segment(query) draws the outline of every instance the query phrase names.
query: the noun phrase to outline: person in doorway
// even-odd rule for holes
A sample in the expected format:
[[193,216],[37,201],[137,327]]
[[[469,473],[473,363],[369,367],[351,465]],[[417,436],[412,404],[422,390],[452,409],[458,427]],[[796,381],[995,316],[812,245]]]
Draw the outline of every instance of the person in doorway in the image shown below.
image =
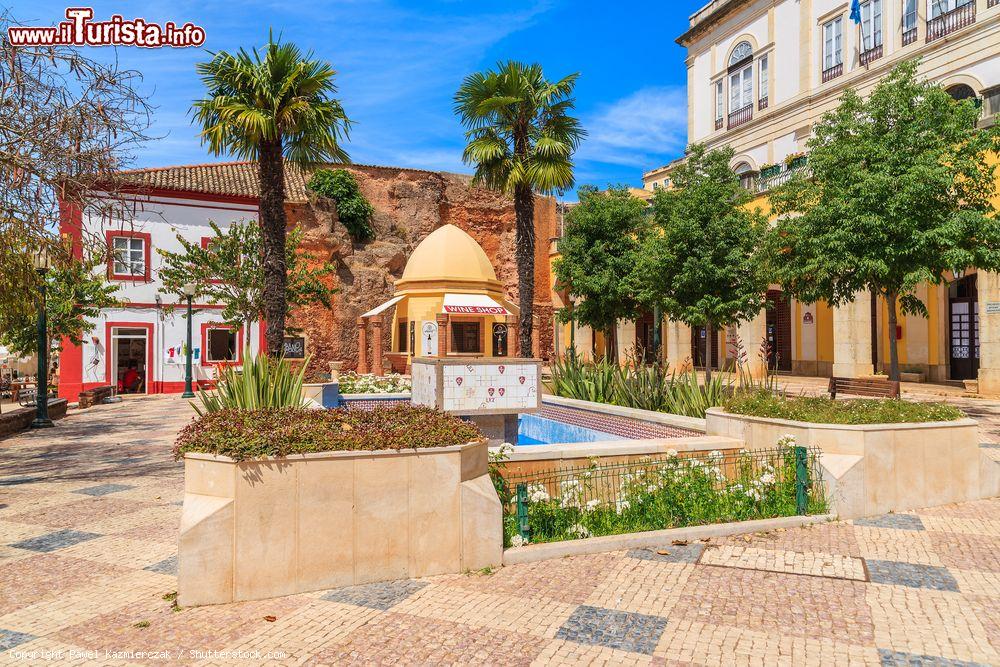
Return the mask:
[[142,381],[142,377],[137,369],[137,364],[134,360],[130,360],[127,365],[127,369],[122,379],[122,389],[123,393],[137,393]]

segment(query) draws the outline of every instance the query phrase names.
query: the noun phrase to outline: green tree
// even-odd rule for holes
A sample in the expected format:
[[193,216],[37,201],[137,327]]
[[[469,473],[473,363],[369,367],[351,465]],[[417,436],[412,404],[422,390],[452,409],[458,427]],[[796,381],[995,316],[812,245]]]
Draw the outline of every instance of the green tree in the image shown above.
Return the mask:
[[455,96],[455,112],[467,130],[463,161],[475,166],[475,182],[513,196],[516,218],[515,251],[518,279],[520,320],[519,325],[520,355],[531,355],[535,246],[534,213],[534,192],[549,194],[556,190],[572,187],[574,181],[572,156],[585,134],[577,119],[569,114],[575,106],[573,91],[579,74],[573,74],[553,83],[547,80],[540,65],[510,61],[496,65],[496,69],[467,76]]
[[[917,78],[917,60],[898,64],[865,100],[854,90],[846,90],[837,109],[823,116],[808,144],[812,177],[795,179],[772,198],[780,217],[771,240],[774,278],[804,302],[824,300],[834,307],[853,301],[859,293],[875,293],[887,300],[889,331],[896,331],[897,305],[902,312],[927,316],[926,307],[914,292],[920,283],[943,283],[947,271],[972,267],[992,271],[1000,270],[1000,223],[989,199],[995,195],[995,166],[986,159],[987,152],[1000,150],[1000,129],[977,129],[980,112],[971,100],[958,102],[938,85]],[[890,334],[890,379],[899,380],[897,340]]]
[[640,301],[650,306],[660,306],[668,317],[694,327],[706,326],[706,377],[710,378],[714,331],[756,317],[765,305],[768,282],[761,270],[761,253],[768,224],[758,211],[747,206],[751,197],[731,168],[733,148],[708,151],[702,144],[691,145],[685,160],[672,174],[673,189],[658,191],[653,201],[654,225],[644,239],[642,252],[636,266],[637,295]]
[[616,324],[621,319],[632,319],[637,316],[639,307],[631,280],[641,248],[639,239],[648,223],[647,204],[634,196],[624,187],[612,188],[604,193],[588,186],[579,189],[579,204],[570,209],[566,217],[564,233],[559,243],[560,258],[553,264],[556,278],[578,302],[558,314],[563,321],[573,320],[594,329],[608,331],[606,355],[614,359]]
[[[107,260],[103,255],[95,253],[85,260],[77,259],[67,252],[59,254],[53,267],[45,274],[47,331],[47,349],[51,350],[54,342],[67,338],[75,345],[80,345],[84,337],[95,328],[90,320],[98,317],[102,309],[119,305],[119,301],[115,296],[118,286],[109,282],[104,271],[95,271]],[[32,270],[30,256],[24,255],[21,261],[26,266],[24,274],[34,278],[23,289],[23,294],[30,295],[18,308],[0,308],[0,342],[22,357],[31,356],[37,352],[37,330],[38,296],[42,277]]]
[[[196,296],[224,306],[221,316],[226,323],[238,327],[267,316],[264,280],[266,271],[263,260],[263,241],[260,226],[253,221],[233,223],[225,232],[215,222],[210,222],[214,235],[205,246],[176,235],[183,249],[180,253],[157,249],[164,261],[159,275],[163,285],[161,293],[181,296],[183,285],[190,283],[196,284]],[[288,277],[285,292],[285,316],[295,307],[317,303],[331,308],[330,296],[336,291],[326,285],[334,269],[328,265],[312,267],[315,257],[309,253],[299,251],[302,235],[301,229],[296,228],[289,232],[285,249],[285,262]]]
[[332,97],[337,91],[334,81],[335,72],[329,64],[313,58],[311,53],[304,54],[294,44],[275,42],[272,36],[262,51],[218,52],[209,62],[197,64],[197,70],[207,90],[207,97],[195,102],[193,109],[196,121],[202,128],[201,137],[214,155],[229,153],[258,162],[260,222],[263,234],[263,309],[266,320],[267,351],[271,356],[280,357],[285,326],[287,269],[284,160],[304,164],[326,161],[346,162],[350,159],[340,144],[350,129],[350,121],[339,101]]

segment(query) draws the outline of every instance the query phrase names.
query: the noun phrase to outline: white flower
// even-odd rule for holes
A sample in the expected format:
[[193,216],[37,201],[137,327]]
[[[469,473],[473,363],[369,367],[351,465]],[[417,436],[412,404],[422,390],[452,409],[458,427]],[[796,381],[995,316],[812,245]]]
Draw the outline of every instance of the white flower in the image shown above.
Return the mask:
[[753,488],[751,488],[746,490],[746,495],[750,498],[758,502],[761,498],[760,492]]
[[584,538],[589,538],[591,535],[590,531],[584,526],[580,524],[575,524],[568,529],[569,533],[577,538],[583,539]]
[[668,449],[667,452],[667,456],[671,458],[676,457],[678,454],[677,450],[673,449]]
[[773,484],[776,480],[776,476],[772,473],[764,473],[760,478],[760,480],[763,484],[768,485]]
[[600,499],[592,499],[586,503],[586,509],[588,512],[592,511],[597,508],[600,504]]
[[511,539],[511,544],[514,548],[521,547],[527,545],[529,541],[523,537],[519,534],[515,534]]
[[720,460],[724,458],[724,456],[720,450],[714,450],[709,453],[709,458],[713,460]]
[[616,503],[616,511],[619,515],[624,511],[630,509],[630,502],[627,500],[617,500]]
[[550,500],[550,496],[544,486],[539,484],[530,484],[527,489],[529,500],[534,503],[543,502]]

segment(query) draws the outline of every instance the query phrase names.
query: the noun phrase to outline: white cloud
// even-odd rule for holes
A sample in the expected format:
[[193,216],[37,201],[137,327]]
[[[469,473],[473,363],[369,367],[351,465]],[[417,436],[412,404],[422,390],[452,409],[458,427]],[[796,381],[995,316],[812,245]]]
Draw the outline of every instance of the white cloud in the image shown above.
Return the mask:
[[687,97],[684,87],[647,87],[639,90],[601,109],[591,117],[582,119],[589,134],[576,156],[582,162],[598,162],[628,166],[643,170],[653,168],[681,154],[686,144],[687,128]]

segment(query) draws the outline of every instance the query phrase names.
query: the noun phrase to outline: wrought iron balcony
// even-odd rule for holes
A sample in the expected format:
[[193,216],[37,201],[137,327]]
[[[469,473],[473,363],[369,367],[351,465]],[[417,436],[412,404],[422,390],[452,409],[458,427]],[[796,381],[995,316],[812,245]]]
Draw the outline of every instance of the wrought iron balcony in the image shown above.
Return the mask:
[[947,35],[975,23],[976,19],[976,4],[974,0],[927,21],[927,32],[926,41],[929,42]]
[[860,54],[860,61],[861,65],[866,66],[883,56],[883,47],[881,44],[865,51]]
[[790,165],[783,170],[778,172],[766,175],[762,172],[760,176],[756,178],[751,187],[751,191],[759,194],[767,192],[788,182],[795,175],[801,173],[808,176],[810,172],[804,161],[801,163]]
[[750,104],[730,113],[728,117],[728,129],[732,129],[748,122],[752,119],[753,105]]
[[915,27],[910,29],[903,32],[902,38],[902,42],[903,46],[908,45],[917,41],[918,33],[917,28]]
[[758,110],[763,110],[768,108],[769,100],[768,96],[764,96],[759,99],[758,106]]
[[825,83],[829,81],[842,75],[843,71],[843,64],[842,63],[833,66],[827,69],[823,70],[822,75],[822,82]]
[[716,118],[715,123],[715,130],[719,130],[723,128],[724,122],[723,118],[719,117],[721,118]]

